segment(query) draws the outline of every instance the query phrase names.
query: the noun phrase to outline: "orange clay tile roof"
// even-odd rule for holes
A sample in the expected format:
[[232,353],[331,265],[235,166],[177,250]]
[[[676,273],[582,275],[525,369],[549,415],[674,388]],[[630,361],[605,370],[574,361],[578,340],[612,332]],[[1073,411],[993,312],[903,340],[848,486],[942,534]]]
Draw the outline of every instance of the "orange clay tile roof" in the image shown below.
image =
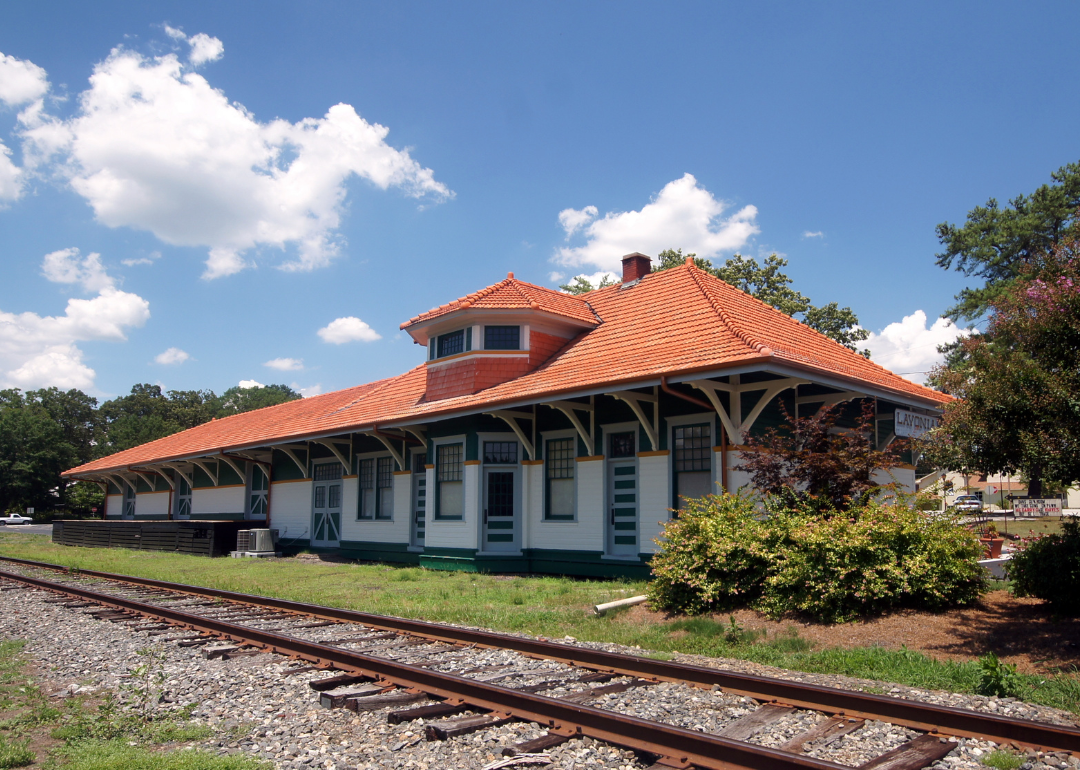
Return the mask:
[[580,297],[518,280],[510,273],[503,281],[419,315],[400,325],[401,330],[457,311],[471,308],[499,310],[538,310],[562,316],[593,325],[598,324],[598,319],[589,307],[589,303]]
[[[951,400],[948,396],[906,380],[771,307],[690,264],[648,275],[629,288],[615,286],[597,290],[570,300],[567,306],[585,307],[601,324],[573,339],[542,366],[515,379],[475,393],[436,401],[425,400],[426,368],[422,364],[397,377],[220,419],[71,469],[64,475],[78,475],[301,438],[370,429],[387,423],[406,424],[513,403],[547,400],[562,394],[603,387],[624,388],[664,375],[716,372],[750,363],[794,367],[810,380],[816,375],[844,381],[857,388],[860,383],[931,405]],[[525,286],[551,294],[556,292],[508,279],[471,297],[488,297],[499,287]],[[453,304],[416,318],[434,317]]]

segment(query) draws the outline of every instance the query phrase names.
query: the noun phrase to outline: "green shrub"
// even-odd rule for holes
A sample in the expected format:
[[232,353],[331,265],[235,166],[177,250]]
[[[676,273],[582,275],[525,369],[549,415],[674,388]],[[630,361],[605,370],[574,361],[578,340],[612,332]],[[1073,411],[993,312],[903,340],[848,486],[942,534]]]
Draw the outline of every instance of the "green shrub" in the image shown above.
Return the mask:
[[747,497],[723,494],[689,502],[679,519],[667,524],[659,553],[653,559],[653,579],[648,592],[655,608],[694,614],[751,606],[775,617],[792,611],[828,622],[844,621],[899,605],[934,609],[973,602],[985,588],[985,573],[977,561],[983,550],[975,537],[948,517],[930,516],[903,505],[872,502],[860,508],[826,517],[811,509],[778,509],[764,516]]
[[1005,565],[1006,575],[1012,582],[1012,588],[1015,596],[1040,598],[1049,603],[1055,611],[1071,615],[1080,614],[1080,534],[1080,521],[1071,518],[1062,520],[1062,533],[1051,534],[1024,541],[1019,549]]
[[686,500],[686,505],[679,518],[668,523],[665,528],[661,551],[655,555],[651,563],[653,578],[648,590],[651,606],[691,614],[732,609],[753,603],[760,597],[770,559],[764,548],[767,528],[750,498],[736,494]]

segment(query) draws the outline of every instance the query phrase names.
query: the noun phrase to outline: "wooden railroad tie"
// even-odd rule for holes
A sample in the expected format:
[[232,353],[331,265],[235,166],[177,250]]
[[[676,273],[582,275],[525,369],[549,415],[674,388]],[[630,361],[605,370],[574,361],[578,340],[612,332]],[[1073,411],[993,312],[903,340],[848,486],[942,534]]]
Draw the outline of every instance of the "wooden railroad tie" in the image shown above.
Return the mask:
[[484,729],[495,727],[514,721],[516,718],[507,714],[489,713],[433,722],[425,726],[425,737],[429,740],[444,740],[472,733]]
[[839,716],[832,716],[791,739],[779,747],[780,750],[792,753],[801,754],[808,744],[815,743],[824,746],[863,726],[864,719],[847,718]]
[[771,724],[781,720],[793,711],[792,706],[773,704],[765,704],[753,712],[738,719],[716,732],[716,735],[727,739],[744,741]]
[[549,733],[532,740],[519,743],[509,747],[504,747],[501,752],[503,756],[516,756],[520,754],[530,754],[542,752],[566,742],[570,740],[573,736],[565,734],[549,732]]
[[918,737],[860,766],[857,770],[919,770],[930,765],[946,756],[959,745],[939,736],[927,734]]

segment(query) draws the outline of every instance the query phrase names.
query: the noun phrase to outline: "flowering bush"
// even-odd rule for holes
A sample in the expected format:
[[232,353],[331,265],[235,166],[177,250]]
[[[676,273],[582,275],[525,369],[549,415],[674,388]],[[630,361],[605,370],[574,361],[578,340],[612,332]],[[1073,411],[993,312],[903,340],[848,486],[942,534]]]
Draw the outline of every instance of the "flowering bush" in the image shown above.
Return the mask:
[[659,553],[653,558],[653,579],[648,593],[655,608],[694,614],[750,606],[775,617],[791,611],[828,622],[840,622],[901,605],[933,609],[973,602],[985,588],[985,572],[977,562],[984,551],[975,536],[947,517],[931,516],[903,505],[871,502],[860,508],[826,517],[809,508],[780,508],[763,515],[746,496],[722,495],[689,502],[679,519],[667,524]]
[[1080,522],[1074,519],[1067,519],[1062,522],[1063,532],[1024,540],[1020,548],[1005,565],[1006,574],[1012,581],[1014,595],[1035,597],[1045,600],[1057,611],[1072,615],[1080,614]]

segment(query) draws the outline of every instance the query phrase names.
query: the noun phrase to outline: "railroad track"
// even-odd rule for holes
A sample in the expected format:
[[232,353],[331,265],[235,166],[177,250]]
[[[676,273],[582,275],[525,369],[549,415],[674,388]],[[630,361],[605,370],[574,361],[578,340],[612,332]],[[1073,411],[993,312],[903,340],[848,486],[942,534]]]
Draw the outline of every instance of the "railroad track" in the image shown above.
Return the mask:
[[[261,651],[289,656],[299,662],[289,673],[320,668],[338,673],[310,683],[323,707],[365,711],[390,708],[389,721],[423,720],[426,737],[446,740],[520,719],[547,727],[547,735],[503,749],[506,755],[537,753],[575,738],[588,737],[656,758],[656,767],[768,770],[840,770],[846,766],[806,754],[858,730],[871,719],[919,732],[916,737],[860,766],[861,770],[915,770],[931,765],[957,746],[950,738],[976,738],[1038,751],[1080,753],[1080,730],[961,709],[584,648],[552,642],[154,580],[1,557],[19,570],[0,569],[0,582],[8,581],[59,594],[52,602],[84,610],[104,621],[129,624],[136,630],[164,636],[181,628],[190,635],[169,638],[178,645],[202,647],[204,656],[226,658]],[[712,734],[593,706],[620,693],[643,693],[663,682],[752,699],[754,709],[726,722]],[[768,747],[751,742],[759,732],[807,711],[815,713],[780,746]],[[512,651],[518,661],[498,666],[468,666],[471,649]],[[297,636],[324,626],[345,635],[316,641]]]

